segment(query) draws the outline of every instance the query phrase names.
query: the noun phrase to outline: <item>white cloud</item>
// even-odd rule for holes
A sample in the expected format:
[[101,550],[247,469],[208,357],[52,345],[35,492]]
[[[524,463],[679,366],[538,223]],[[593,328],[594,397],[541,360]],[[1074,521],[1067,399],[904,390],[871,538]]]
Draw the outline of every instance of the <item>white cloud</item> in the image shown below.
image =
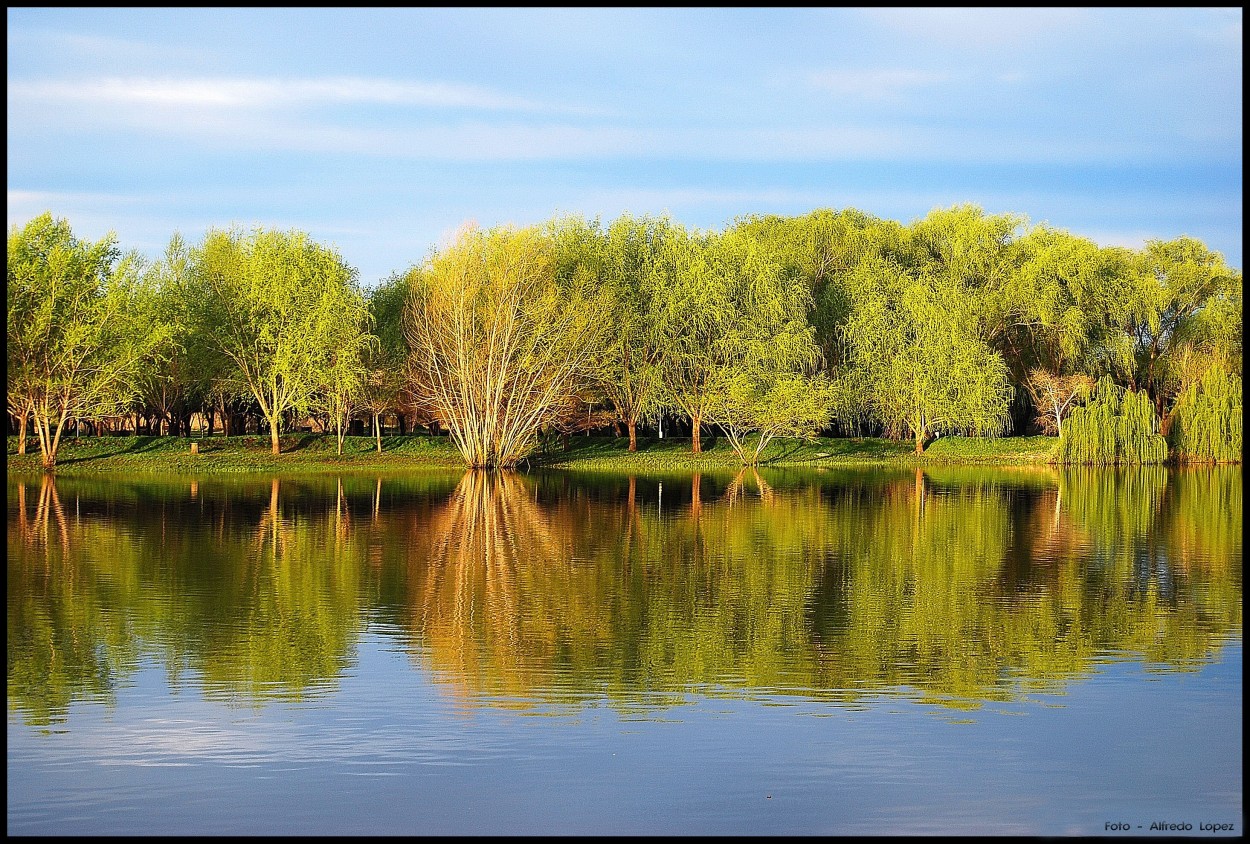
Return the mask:
[[11,57],[17,51],[30,51],[47,56],[55,56],[62,61],[76,58],[101,59],[114,63],[120,60],[133,61],[140,60],[184,63],[190,60],[211,58],[213,53],[182,40],[175,44],[157,44],[145,41],[92,34],[84,34],[50,30],[9,28],[7,39]]
[[415,82],[380,78],[334,77],[304,79],[256,78],[170,78],[117,77],[100,79],[9,81],[8,96],[17,98],[147,107],[249,109],[330,104],[374,104],[434,108],[460,108],[532,112],[587,113],[586,109],[541,102],[494,91],[478,86],[439,82]]
[[[1139,139],[1110,137],[1094,140],[1007,130],[991,134],[980,128],[927,127],[906,123],[867,125],[836,123],[814,127],[763,129],[739,126],[675,128],[630,124],[601,125],[579,122],[459,120],[396,128],[270,112],[207,108],[182,108],[172,113],[153,108],[110,108],[98,105],[58,110],[28,102],[19,107],[9,103],[10,139],[18,126],[80,133],[104,130],[140,131],[149,147],[161,137],[204,151],[276,151],[380,156],[412,160],[455,161],[622,160],[649,158],[715,161],[918,161],[964,163],[1075,163],[1132,161],[1168,154],[1167,138]],[[221,91],[187,88],[178,93],[184,98],[197,97],[206,102],[227,97]],[[145,95],[164,96],[160,88]]]

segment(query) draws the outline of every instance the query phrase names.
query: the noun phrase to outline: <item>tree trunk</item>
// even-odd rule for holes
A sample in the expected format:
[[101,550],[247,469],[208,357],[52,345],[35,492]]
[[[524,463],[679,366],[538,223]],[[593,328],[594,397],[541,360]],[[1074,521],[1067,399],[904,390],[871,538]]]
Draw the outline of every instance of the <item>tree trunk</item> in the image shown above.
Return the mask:
[[701,453],[701,418],[697,416],[692,416],[692,453]]
[[50,436],[50,443],[45,453],[43,462],[45,471],[51,472],[55,469],[56,457],[59,447],[59,443],[64,430],[67,420],[63,418],[59,423],[54,434],[50,433],[45,436]]
[[279,416],[275,414],[270,420],[271,438],[272,453],[276,455],[280,454],[279,431]]
[[628,431],[629,441],[628,452],[636,452],[637,448],[637,435],[636,422],[631,420],[628,424]]
[[26,455],[27,438],[28,418],[28,413],[23,413],[19,418],[20,425],[18,435],[18,455]]
[[374,413],[374,424],[378,454],[382,452],[382,445],[380,419],[380,413]]
[[924,431],[916,431],[915,444],[915,454],[918,456],[923,454],[925,443]]

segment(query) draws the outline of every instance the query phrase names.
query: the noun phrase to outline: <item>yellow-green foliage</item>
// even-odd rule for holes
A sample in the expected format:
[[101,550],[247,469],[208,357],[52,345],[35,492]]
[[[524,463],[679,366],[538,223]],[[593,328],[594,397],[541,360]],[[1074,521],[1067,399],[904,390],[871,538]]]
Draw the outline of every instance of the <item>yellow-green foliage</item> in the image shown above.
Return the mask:
[[1075,408],[1064,426],[1057,453],[1057,462],[1102,465],[1163,463],[1167,457],[1167,441],[1159,433],[1158,421],[1151,401],[1147,393],[1121,389],[1104,376],[1085,405]]
[[1216,365],[1207,370],[1205,374],[1181,393],[1174,407],[1172,427],[1169,436],[1171,444],[1180,460],[1192,462],[1242,462],[1242,378]]

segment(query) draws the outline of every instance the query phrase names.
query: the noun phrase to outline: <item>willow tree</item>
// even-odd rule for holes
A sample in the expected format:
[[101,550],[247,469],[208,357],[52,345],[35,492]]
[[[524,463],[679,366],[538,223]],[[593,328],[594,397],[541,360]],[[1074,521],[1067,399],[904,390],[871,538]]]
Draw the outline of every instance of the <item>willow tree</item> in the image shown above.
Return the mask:
[[810,321],[815,330],[815,338],[826,364],[834,369],[842,367],[844,360],[840,331],[853,308],[854,292],[847,284],[848,274],[862,261],[895,248],[904,235],[903,227],[895,221],[885,221],[855,209],[847,208],[842,210],[818,209],[802,216],[748,215],[735,220],[731,230],[754,238],[772,259],[781,264],[785,272],[796,274],[808,286],[811,296]]
[[1020,297],[1012,285],[1025,253],[1018,236],[1028,223],[1023,216],[1015,214],[989,215],[976,205],[964,204],[945,209],[936,209],[907,227],[901,259],[916,276],[934,279],[939,286],[959,289],[966,292],[965,308],[971,313],[978,335],[994,349],[1002,333],[1017,320]]
[[1211,366],[1197,381],[1190,384],[1178,398],[1173,409],[1169,439],[1178,459],[1188,462],[1241,462],[1243,447],[1243,392],[1241,375],[1226,372],[1221,365]]
[[1010,423],[1008,408],[1012,392],[1005,363],[978,335],[976,314],[968,307],[967,292],[949,280],[913,276],[889,261],[873,258],[855,270],[862,299],[843,330],[854,363],[867,384],[873,412],[890,431],[911,433],[919,455],[932,437],[946,432],[998,436],[1006,431]]
[[194,318],[203,293],[196,281],[190,249],[180,234],[174,233],[164,255],[147,269],[146,276],[148,298],[145,316],[151,327],[135,326],[141,331],[161,330],[168,336],[168,342],[145,361],[139,381],[139,412],[146,417],[153,412],[170,431],[189,436],[191,413],[207,404],[214,379],[220,374],[221,360]]
[[756,465],[767,446],[777,437],[810,438],[828,423],[835,413],[838,390],[823,374],[813,376],[798,372],[756,369],[752,371],[726,370],[718,381],[707,411],[708,419],[719,426],[744,465]]
[[559,280],[554,271],[555,245],[549,234],[538,229],[497,228],[488,230],[465,229],[453,244],[435,254],[414,272],[405,332],[412,352],[412,394],[445,426],[469,467],[514,467],[536,447],[539,432],[562,413],[570,397],[576,397],[591,386],[594,360],[604,328],[604,303],[584,275]]
[[230,363],[233,377],[246,386],[270,426],[272,453],[280,454],[279,429],[285,412],[308,410],[318,389],[332,377],[337,351],[358,345],[369,332],[369,317],[366,300],[356,281],[356,272],[332,249],[315,243],[306,233],[258,229],[247,235],[238,230],[211,230],[194,254],[200,281],[206,290],[201,329]]
[[1237,346],[1240,347],[1240,303],[1241,273],[1227,266],[1221,255],[1194,238],[1183,237],[1170,241],[1150,241],[1138,257],[1139,287],[1134,316],[1129,325],[1135,351],[1135,367],[1131,384],[1134,389],[1148,391],[1155,403],[1156,414],[1162,417],[1182,384],[1169,377],[1177,355],[1189,342],[1208,309],[1222,300],[1237,299]]
[[1046,431],[1056,434],[1066,412],[1064,401],[1074,399],[1101,374],[1127,379],[1133,370],[1133,346],[1124,326],[1132,320],[1137,293],[1131,251],[1115,247],[1104,247],[1064,231],[1039,226],[1020,240],[1024,256],[1010,283],[1010,311],[1001,331],[990,343],[1001,352],[1016,382],[1028,393]]
[[124,409],[137,394],[136,384],[141,365],[166,338],[158,326],[146,326],[149,330],[137,330],[139,317],[145,314],[149,300],[143,286],[141,263],[136,254],[121,255],[111,234],[93,244],[75,238],[68,222],[44,213],[21,228],[10,228],[7,259],[8,403],[19,419],[33,418],[45,470],[54,469],[62,435],[69,420],[97,417]]
[[1124,390],[1105,375],[1099,381],[1086,402],[1072,411],[1061,436],[1057,453],[1057,462],[1100,465],[1163,463],[1167,457],[1167,442],[1159,432],[1159,423],[1152,401],[1145,391]]
[[377,451],[382,452],[381,420],[384,414],[392,412],[401,419],[408,403],[407,399],[409,350],[404,334],[404,309],[408,296],[409,282],[405,275],[396,273],[369,293],[369,310],[377,341],[371,344],[363,357],[366,375],[360,395],[360,407],[370,413]]
[[701,427],[722,397],[725,384],[736,376],[797,374],[813,371],[820,354],[806,317],[811,301],[810,292],[802,280],[771,259],[757,241],[745,233],[731,231],[718,235],[672,237],[663,244],[659,258],[665,275],[658,287],[654,326],[661,345],[667,349],[660,372],[670,401],[690,416],[692,428],[692,451],[701,453]]
[[320,382],[310,405],[327,416],[336,436],[337,454],[342,455],[345,437],[353,416],[364,406],[370,374],[367,364],[367,356],[377,340],[373,335],[361,334],[354,337],[355,341],[343,347],[332,350],[329,361],[321,370]]
[[586,273],[598,280],[606,305],[601,315],[607,324],[603,346],[595,367],[598,388],[612,405],[617,421],[625,426],[629,440],[628,451],[637,451],[637,427],[660,410],[663,399],[664,362],[667,351],[656,328],[657,287],[666,279],[660,260],[667,242],[683,237],[679,226],[667,218],[633,217],[625,214],[604,228],[578,220],[565,220],[554,229],[561,253],[563,273]]

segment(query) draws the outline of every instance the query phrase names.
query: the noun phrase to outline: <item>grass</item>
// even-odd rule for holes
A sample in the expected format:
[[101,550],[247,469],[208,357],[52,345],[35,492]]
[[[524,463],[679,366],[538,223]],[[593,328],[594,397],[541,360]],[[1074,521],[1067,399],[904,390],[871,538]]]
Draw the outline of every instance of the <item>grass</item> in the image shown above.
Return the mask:
[[[282,455],[272,455],[268,436],[215,437],[206,439],[170,437],[82,437],[63,440],[56,469],[59,474],[126,474],[145,473],[203,475],[237,473],[310,474],[354,472],[403,472],[429,468],[463,468],[458,452],[447,438],[421,435],[383,437],[383,451],[378,454],[373,437],[347,437],[340,457],[333,435],[295,434],[281,437]],[[762,465],[772,467],[862,465],[917,466],[944,465],[1036,465],[1052,462],[1057,439],[1052,437],[972,438],[944,437],[931,444],[923,456],[915,457],[913,443],[873,438],[820,438],[810,441],[782,440],[772,442],[762,455]],[[629,453],[625,438],[573,436],[566,451],[556,444],[533,454],[521,468],[555,468],[621,472],[698,471],[739,468],[741,462],[723,437],[705,437],[703,453],[692,454],[689,438],[640,438],[637,452]],[[10,472],[38,472],[42,470],[37,442],[28,439],[28,454],[16,455],[17,437],[9,436],[6,465]],[[190,454],[191,443],[198,443],[199,454]]]
[[[376,441],[370,437],[347,437],[341,457],[337,452],[337,442],[332,435],[297,434],[280,437],[282,454],[272,455],[269,435],[201,438],[161,437],[86,437],[63,439],[57,459],[57,474],[122,473],[146,473],[202,475],[239,473],[294,474],[340,473],[346,471],[409,471],[426,467],[453,468],[462,466],[458,453],[445,438],[414,436],[383,437],[383,452],[376,452]],[[42,471],[37,442],[28,442],[28,455],[16,455],[16,436],[8,439],[7,467],[10,472]],[[191,443],[198,444],[199,454],[191,454]]]

